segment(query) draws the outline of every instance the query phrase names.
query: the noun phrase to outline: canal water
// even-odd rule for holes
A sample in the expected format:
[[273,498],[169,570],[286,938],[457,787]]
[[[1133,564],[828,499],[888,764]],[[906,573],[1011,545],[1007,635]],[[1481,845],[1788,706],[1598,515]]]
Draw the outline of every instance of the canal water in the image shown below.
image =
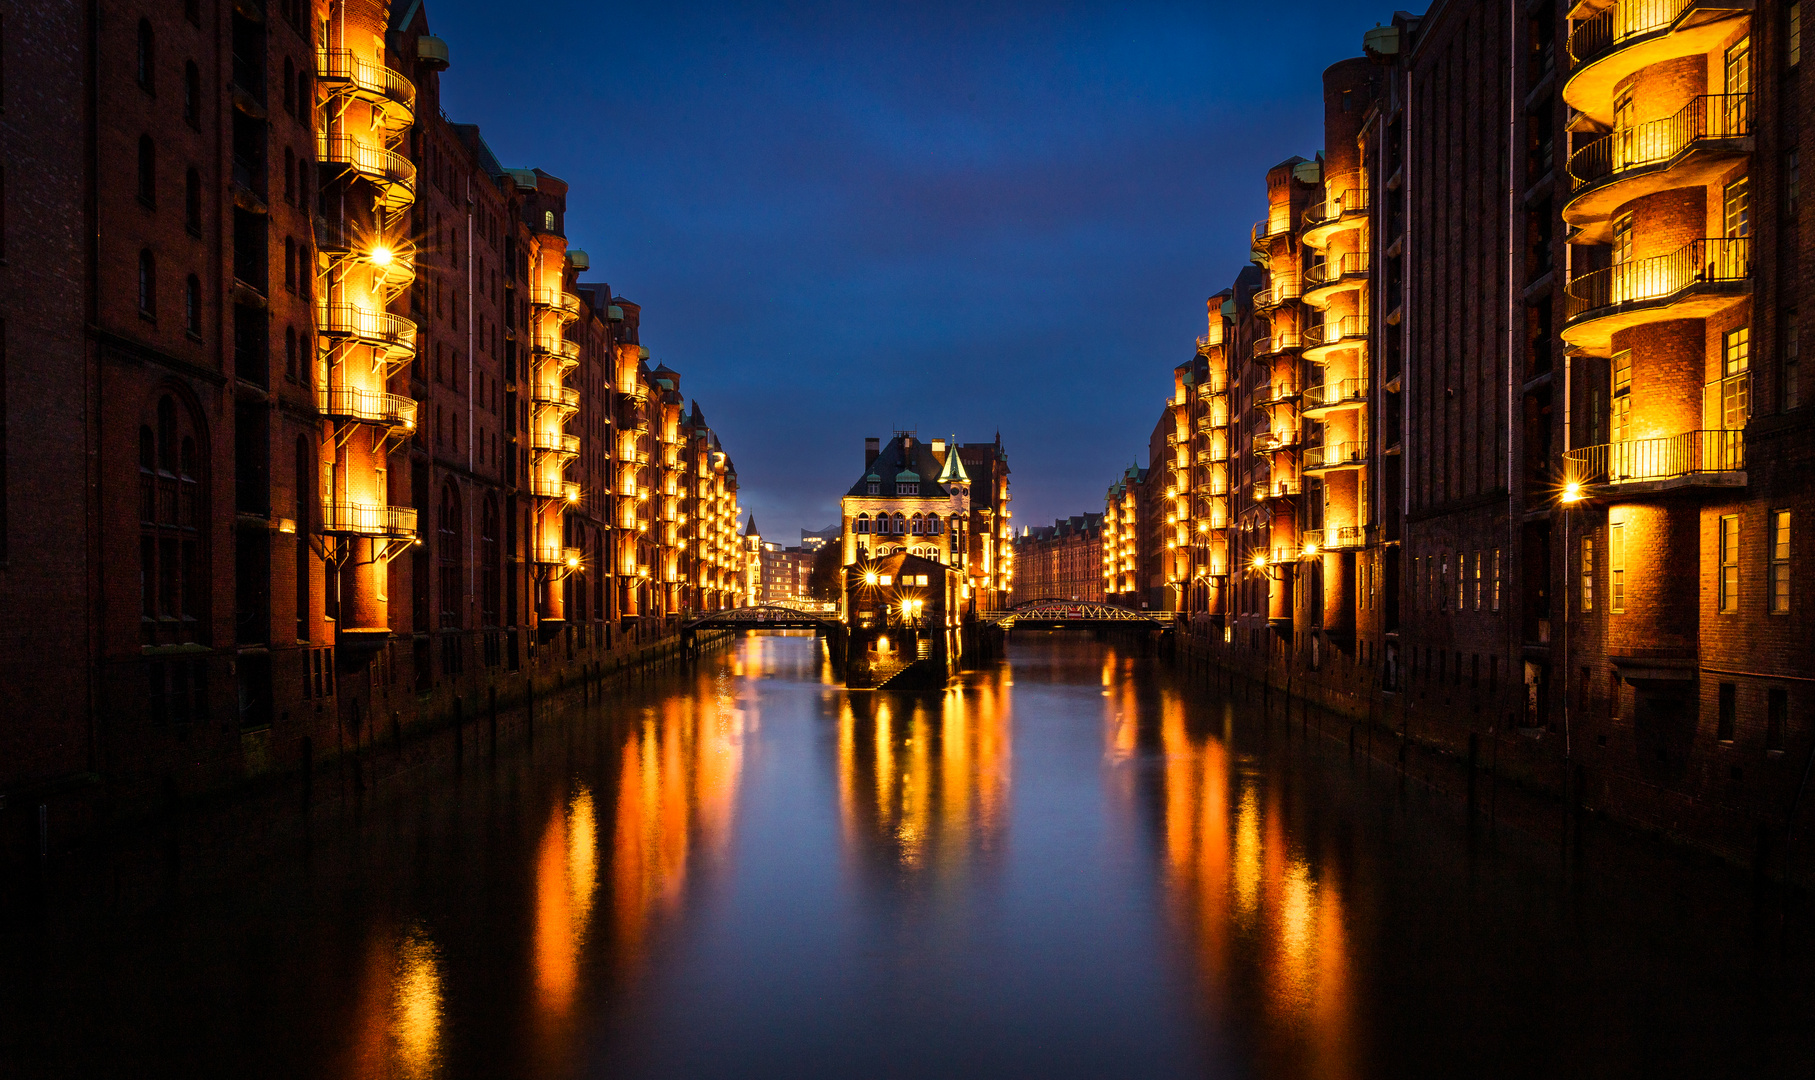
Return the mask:
[[539,719],[532,739],[424,764],[308,829],[250,821],[175,854],[157,837],[75,856],[11,885],[0,945],[0,1076],[469,1077],[1604,1077],[1815,1076],[1815,1016],[1805,921],[1728,869],[1591,828],[1578,845],[1481,822],[1279,708],[1079,635],[1016,636],[1002,662],[919,699],[841,691],[812,636],[753,635],[696,665]]

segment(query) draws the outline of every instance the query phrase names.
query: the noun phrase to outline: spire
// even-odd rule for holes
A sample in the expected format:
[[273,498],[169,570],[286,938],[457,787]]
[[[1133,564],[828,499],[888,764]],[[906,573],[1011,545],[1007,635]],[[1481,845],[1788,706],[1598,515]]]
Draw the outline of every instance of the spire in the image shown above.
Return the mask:
[[745,532],[745,536],[760,536],[756,523],[753,511],[749,517]]
[[942,486],[952,483],[970,483],[969,478],[964,468],[954,435],[948,443],[949,447],[943,469],[937,482]]

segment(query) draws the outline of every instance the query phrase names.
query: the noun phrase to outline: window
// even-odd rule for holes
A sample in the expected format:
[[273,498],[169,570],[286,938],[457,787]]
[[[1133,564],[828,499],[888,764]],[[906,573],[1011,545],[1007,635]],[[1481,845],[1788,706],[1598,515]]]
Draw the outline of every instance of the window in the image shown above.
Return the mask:
[[1728,682],[1718,683],[1717,739],[1722,742],[1733,742],[1735,737],[1737,713],[1736,684]]
[[194,61],[185,61],[183,109],[185,121],[193,128],[199,130],[201,125],[201,88],[199,68]]
[[892,517],[893,533],[897,535],[905,535],[907,531],[907,523],[905,515],[900,512],[895,512]]
[[880,490],[880,482],[872,482],[867,484],[867,493],[871,495],[879,494]]
[[1782,752],[1785,748],[1785,737],[1788,715],[1787,689],[1780,687],[1767,688],[1767,706],[1766,751]]
[[1632,260],[1633,244],[1633,215],[1628,213],[1616,218],[1613,227],[1613,235],[1611,251],[1612,264],[1616,266],[1624,265]]
[[549,231],[555,230],[555,213],[551,210],[546,210],[544,216],[544,228]]
[[1796,308],[1786,308],[1782,313],[1780,321],[1782,340],[1782,347],[1780,351],[1780,405],[1783,412],[1799,406],[1799,330]]
[[1771,614],[1785,614],[1789,612],[1790,590],[1790,545],[1791,511],[1786,509],[1770,510],[1769,519],[1770,525],[1768,574],[1769,610]]
[[137,37],[136,79],[141,88],[149,92],[154,92],[155,64],[155,37],[150,21],[142,18],[138,24]]
[[1455,601],[1456,611],[1466,611],[1465,596],[1467,573],[1468,557],[1466,552],[1458,552],[1456,568],[1456,586]]
[[1718,610],[1721,614],[1737,612],[1739,584],[1739,515],[1724,515],[1719,518],[1718,551],[1719,563],[1717,591]]
[[1723,206],[1724,236],[1728,239],[1750,237],[1749,177],[1742,176],[1728,184],[1723,191]]
[[1482,606],[1483,566],[1484,557],[1482,552],[1478,550],[1474,554],[1472,587],[1473,591],[1472,606],[1474,610],[1480,611]]
[[1786,215],[1793,216],[1799,211],[1800,185],[1799,155],[1797,147],[1791,147],[1784,152],[1783,172],[1784,208]]
[[1582,537],[1580,545],[1580,609],[1584,612],[1593,611],[1594,557],[1594,542],[1592,537]]
[[202,297],[200,280],[196,275],[192,274],[187,276],[185,294],[185,319],[187,332],[199,339],[202,329]]
[[1800,5],[1799,0],[1794,0],[1786,6],[1786,61],[1789,66],[1794,67],[1799,64],[1801,44]]
[[205,444],[203,432],[190,408],[180,404],[174,394],[164,393],[142,421],[139,439],[140,491],[141,628],[143,645],[180,644],[200,640],[207,612],[203,549],[206,493],[200,448]]
[[1750,412],[1749,401],[1750,380],[1747,376],[1749,368],[1749,327],[1741,327],[1723,334],[1722,339],[1723,378],[1720,386],[1719,413],[1721,429],[1736,430],[1745,427]]
[[911,534],[916,535],[922,534],[923,528],[923,520],[921,515],[917,513],[910,518],[910,530]]
[[854,523],[854,533],[859,534],[868,534],[870,522],[867,514],[860,514],[856,519]]
[[1492,596],[1491,609],[1495,612],[1499,612],[1501,605],[1501,568],[1500,549],[1495,548],[1492,554]]
[[1610,579],[1609,612],[1624,613],[1624,588],[1623,577],[1625,569],[1626,549],[1625,524],[1620,521],[1609,524],[1609,550],[1608,554]]
[[[481,576],[481,609],[483,626],[494,627],[500,625],[501,603],[502,560],[500,543],[501,517],[495,497],[488,496],[484,505],[481,523],[481,556],[484,561]],[[605,565],[601,557],[597,565]]]
[[138,146],[137,177],[138,199],[148,207],[155,207],[155,147],[150,135],[141,135]]
[[459,498],[454,486],[451,482],[444,485],[438,514],[437,551],[440,610],[439,625],[444,629],[458,628],[461,624],[462,575],[460,562],[461,546],[461,514]]
[[1609,432],[1611,441],[1617,443],[1627,441],[1630,437],[1631,393],[1631,350],[1621,350],[1615,354],[1612,360],[1612,395],[1610,403]]
[[1750,93],[1751,88],[1750,69],[1750,35],[1742,38],[1726,50],[1724,66],[1725,76],[1725,92],[1730,95]]
[[156,287],[154,258],[149,248],[141,251],[138,264],[138,301],[139,311],[142,317],[155,318],[156,308]]
[[912,496],[918,494],[918,484],[915,482],[906,482],[897,484],[898,494]]

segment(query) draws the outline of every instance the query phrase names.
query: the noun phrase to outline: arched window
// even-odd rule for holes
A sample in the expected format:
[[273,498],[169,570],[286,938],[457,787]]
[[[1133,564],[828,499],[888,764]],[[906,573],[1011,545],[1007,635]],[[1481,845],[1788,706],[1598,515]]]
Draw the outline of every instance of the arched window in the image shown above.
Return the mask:
[[187,170],[185,181],[185,219],[188,230],[193,234],[199,236],[202,229],[202,186],[199,171],[192,167]]
[[153,256],[148,248],[140,252],[138,267],[138,304],[141,315],[155,318],[156,308],[156,294],[155,265]]
[[141,202],[148,206],[155,206],[155,147],[150,135],[141,135],[138,146],[137,171],[138,196]]
[[928,515],[926,522],[926,532],[931,535],[937,535],[941,530],[941,524],[936,515]]
[[137,32],[137,48],[136,77],[140,86],[148,92],[154,91],[155,59],[155,38],[150,20],[141,18]]
[[309,545],[316,488],[314,469],[314,456],[307,436],[298,436],[295,447],[294,482],[295,502],[294,506],[295,532],[295,588],[296,638],[299,642],[310,640],[312,633],[312,583],[313,560]]
[[859,534],[868,534],[870,530],[870,520],[868,514],[861,514],[855,519],[854,526],[854,533]]
[[921,514],[915,512],[910,519],[910,532],[914,535],[920,535],[923,531],[923,519]]
[[141,609],[142,641],[149,645],[195,642],[205,638],[208,582],[205,554],[206,489],[202,448],[206,443],[203,428],[195,412],[166,391],[141,423],[139,452],[141,495],[140,503]]
[[202,296],[200,279],[192,273],[186,279],[185,300],[186,330],[199,337],[202,332]]
[[184,83],[184,119],[191,127],[199,130],[201,122],[201,85],[199,69],[193,60],[185,62]]
[[444,485],[439,510],[437,536],[438,576],[441,608],[440,625],[444,628],[459,628],[462,608],[461,540],[461,518],[459,496],[454,484],[449,482]]
[[500,516],[495,496],[488,495],[483,507],[480,532],[482,568],[481,594],[482,624],[488,627],[498,626],[500,622],[500,607],[501,589]]
[[893,515],[893,532],[898,535],[905,535],[907,531],[907,524],[905,514],[896,511]]
[[552,232],[555,228],[555,215],[553,210],[545,210],[545,229]]

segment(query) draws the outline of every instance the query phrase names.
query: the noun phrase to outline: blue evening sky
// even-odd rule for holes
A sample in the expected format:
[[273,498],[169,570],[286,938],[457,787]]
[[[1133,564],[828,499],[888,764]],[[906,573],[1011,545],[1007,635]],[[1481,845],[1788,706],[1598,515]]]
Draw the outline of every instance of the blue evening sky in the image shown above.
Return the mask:
[[1176,364],[1191,356],[1208,295],[1227,286],[1247,259],[1247,227],[1264,213],[1264,170],[1287,157],[1321,150],[1321,70],[1359,52],[1362,31],[1390,18],[1393,7],[1337,3],[768,5],[431,1],[430,27],[451,46],[443,106],[454,121],[476,123],[506,166],[541,168],[570,182],[568,237],[592,256],[592,274],[643,306],[642,339],[655,359],[677,370],[736,462],[743,505],[774,540],[835,522],[838,497],[862,474],[862,438],[901,428],[986,442],[999,430],[1010,457],[1016,528],[1102,507],[1104,488],[1145,449]]

